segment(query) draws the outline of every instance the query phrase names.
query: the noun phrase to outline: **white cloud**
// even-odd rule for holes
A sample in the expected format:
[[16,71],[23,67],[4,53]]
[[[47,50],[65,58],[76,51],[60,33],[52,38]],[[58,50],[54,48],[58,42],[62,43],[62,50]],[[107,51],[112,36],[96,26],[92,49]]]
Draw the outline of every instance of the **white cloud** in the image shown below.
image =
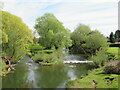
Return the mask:
[[71,3],[70,2],[65,4],[62,6],[63,7],[59,9],[59,13],[56,13],[57,18],[63,22],[65,26],[72,30],[73,31],[78,24],[81,23],[89,25],[92,29],[98,28],[96,29],[98,29],[105,35],[109,35],[110,32],[113,31],[117,30],[118,18],[118,14],[117,3],[113,2],[109,2],[105,3],[103,2],[99,3],[97,2],[96,4],[92,2],[84,2],[80,3],[77,2]]
[[45,10],[44,9],[49,6],[54,6],[60,3],[62,3],[61,6],[57,7],[55,7],[57,11],[52,12],[63,24],[66,28],[68,28],[73,31],[78,24],[81,23],[88,25],[93,29],[98,29],[105,35],[110,35],[108,34],[112,31],[114,31],[117,29],[118,17],[118,13],[117,4],[118,0],[73,0],[75,1],[71,0],[4,0],[4,8],[3,10],[7,11],[22,18],[25,24],[26,23],[29,27],[29,28],[33,30],[34,29],[33,27],[35,23],[35,19],[40,16],[44,14],[46,12],[50,12],[54,10],[55,9],[51,9],[51,11]]

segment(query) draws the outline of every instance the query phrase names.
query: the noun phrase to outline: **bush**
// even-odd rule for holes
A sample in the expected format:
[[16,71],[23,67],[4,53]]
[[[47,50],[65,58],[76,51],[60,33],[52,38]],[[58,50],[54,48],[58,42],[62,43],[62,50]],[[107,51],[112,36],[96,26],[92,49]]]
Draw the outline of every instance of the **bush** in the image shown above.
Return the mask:
[[6,65],[3,61],[2,63],[2,70],[3,72],[6,71]]
[[44,47],[38,44],[34,45],[30,45],[27,47],[31,50],[40,50],[44,49]]
[[53,52],[56,57],[56,58],[61,59],[64,54],[63,55],[62,49],[59,49]]
[[32,58],[34,61],[40,64],[45,65],[52,65],[56,64],[61,63],[62,59],[61,61],[63,54],[62,49],[56,49],[58,50],[51,49],[50,50],[46,50],[38,51]]
[[33,60],[37,62],[47,62],[48,63],[54,61],[56,59],[54,54],[41,53],[37,53],[39,54],[34,54],[36,55],[32,57]]
[[92,61],[93,59],[94,64],[98,66],[102,66],[104,63],[104,62],[108,60],[108,56],[106,52],[103,50],[101,50],[97,52],[95,56],[94,54],[91,58]]

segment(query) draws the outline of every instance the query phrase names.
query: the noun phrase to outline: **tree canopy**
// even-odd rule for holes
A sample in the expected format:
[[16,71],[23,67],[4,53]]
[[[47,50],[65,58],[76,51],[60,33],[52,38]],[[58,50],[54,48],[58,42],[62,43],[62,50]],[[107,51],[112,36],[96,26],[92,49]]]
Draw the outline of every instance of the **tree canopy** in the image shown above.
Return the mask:
[[50,48],[55,47],[56,49],[60,47],[67,47],[71,45],[71,42],[69,32],[71,32],[67,29],[65,29],[61,22],[52,14],[48,13],[45,13],[44,15],[36,19],[36,21],[35,28],[40,36],[40,41],[39,41],[41,45],[49,49]]
[[2,47],[3,53],[12,58],[12,60],[16,61],[25,56],[25,55],[27,51],[26,46],[27,44],[32,42],[33,38],[32,32],[28,27],[27,25],[23,23],[21,18],[18,17],[7,12],[3,11],[0,11],[1,12],[2,12],[2,38],[5,38],[2,41]]
[[73,47],[72,45],[73,49],[72,47],[73,52],[82,53],[86,54],[87,53],[95,54],[96,50],[98,50],[102,47],[106,47],[107,45],[107,40],[98,30],[92,31],[91,30],[89,27],[89,26],[84,25],[80,24],[75,30],[72,34],[71,32],[71,38],[73,42]]
[[[112,33],[111,31],[110,36],[109,38],[111,43],[114,43],[115,42],[115,38],[113,32]],[[117,35],[116,34],[116,36],[117,36]]]
[[115,35],[116,40],[118,38],[120,38],[120,30],[116,30]]

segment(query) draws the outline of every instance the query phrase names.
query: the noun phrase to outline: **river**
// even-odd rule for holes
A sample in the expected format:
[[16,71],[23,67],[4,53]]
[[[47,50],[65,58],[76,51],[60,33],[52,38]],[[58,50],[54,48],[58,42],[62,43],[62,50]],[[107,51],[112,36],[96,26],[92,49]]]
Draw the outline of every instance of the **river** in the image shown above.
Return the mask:
[[[16,70],[12,73],[8,74],[7,76],[2,78],[2,87],[5,88],[65,88],[65,85],[67,81],[76,79],[80,78],[88,73],[88,69],[89,70],[93,68],[91,65],[87,64],[63,64],[51,66],[44,66],[38,65],[38,64],[33,62],[27,55],[25,58],[26,59],[21,60],[16,66]],[[67,55],[65,56],[66,60],[85,60],[85,59],[77,55]]]

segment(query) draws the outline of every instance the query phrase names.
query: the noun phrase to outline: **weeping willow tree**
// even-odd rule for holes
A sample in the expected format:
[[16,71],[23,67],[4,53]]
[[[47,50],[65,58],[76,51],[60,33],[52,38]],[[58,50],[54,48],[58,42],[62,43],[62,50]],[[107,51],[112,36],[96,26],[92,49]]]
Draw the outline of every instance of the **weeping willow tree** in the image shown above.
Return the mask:
[[2,52],[3,56],[10,57],[11,57],[12,61],[16,62],[17,61],[25,56],[27,52],[27,47],[26,49],[27,44],[32,43],[33,39],[33,37],[32,30],[29,29],[27,25],[23,23],[22,19],[16,16],[4,11],[0,11],[1,14],[2,12],[2,30],[1,28],[0,32],[2,32],[2,42],[1,40],[0,45],[2,45]]

